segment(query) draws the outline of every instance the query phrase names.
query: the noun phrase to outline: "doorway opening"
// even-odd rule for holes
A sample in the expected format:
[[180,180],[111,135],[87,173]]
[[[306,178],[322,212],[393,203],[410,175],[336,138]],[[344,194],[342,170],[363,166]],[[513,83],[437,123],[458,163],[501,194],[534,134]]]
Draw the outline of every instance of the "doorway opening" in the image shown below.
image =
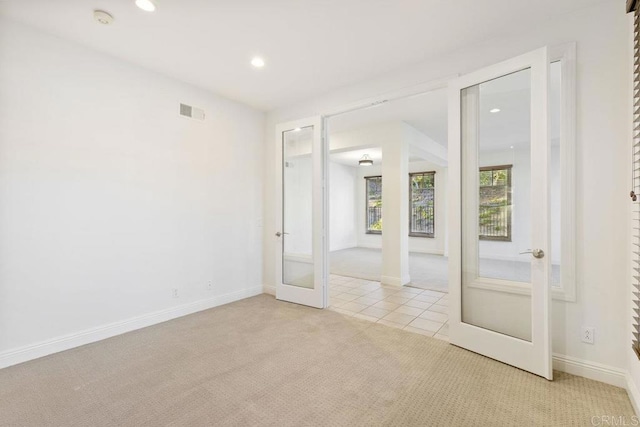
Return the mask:
[[329,117],[326,122],[329,153],[329,282],[329,302],[332,309],[341,313],[447,340],[448,303],[447,216],[447,90],[442,88]]

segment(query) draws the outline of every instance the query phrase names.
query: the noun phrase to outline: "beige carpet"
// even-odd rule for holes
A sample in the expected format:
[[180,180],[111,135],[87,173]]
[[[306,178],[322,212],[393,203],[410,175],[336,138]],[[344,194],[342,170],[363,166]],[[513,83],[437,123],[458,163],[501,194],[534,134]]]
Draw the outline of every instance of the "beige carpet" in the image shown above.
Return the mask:
[[267,425],[280,426],[328,425],[337,426],[368,425],[554,425],[591,425],[591,416],[634,416],[625,390],[558,372],[554,383],[434,339],[326,311],[276,301],[272,296],[262,295],[13,367],[0,370],[0,426],[101,426],[112,425],[145,426]]

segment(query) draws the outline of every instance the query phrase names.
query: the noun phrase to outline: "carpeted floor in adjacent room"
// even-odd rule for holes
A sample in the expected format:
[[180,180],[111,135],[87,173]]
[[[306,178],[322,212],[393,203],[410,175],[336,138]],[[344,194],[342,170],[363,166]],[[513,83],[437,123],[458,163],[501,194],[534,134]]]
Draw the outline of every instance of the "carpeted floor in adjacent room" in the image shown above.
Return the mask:
[[116,425],[139,426],[269,425],[286,426],[323,425],[347,426],[358,425],[591,425],[592,416],[622,416],[631,421],[634,412],[624,389],[557,372],[553,383],[432,338],[327,311],[277,301],[269,295],[262,295],[5,369],[0,370],[0,426],[97,426]]

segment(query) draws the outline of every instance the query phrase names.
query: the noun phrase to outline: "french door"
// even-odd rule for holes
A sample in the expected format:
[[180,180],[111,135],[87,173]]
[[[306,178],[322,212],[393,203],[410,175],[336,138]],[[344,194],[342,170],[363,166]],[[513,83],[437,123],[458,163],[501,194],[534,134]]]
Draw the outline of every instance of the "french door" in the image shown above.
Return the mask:
[[552,380],[550,324],[550,261],[548,95],[549,58],[545,47],[455,79],[450,86],[449,113],[449,167],[450,203],[449,207],[450,289],[450,339],[451,343]]
[[275,238],[276,246],[276,298],[282,300],[319,308],[327,307],[327,273],[325,251],[326,210],[324,182],[326,173],[325,164],[325,148],[323,142],[323,120],[319,116],[281,124],[276,127],[277,156],[276,160],[278,175],[277,207],[278,207]]

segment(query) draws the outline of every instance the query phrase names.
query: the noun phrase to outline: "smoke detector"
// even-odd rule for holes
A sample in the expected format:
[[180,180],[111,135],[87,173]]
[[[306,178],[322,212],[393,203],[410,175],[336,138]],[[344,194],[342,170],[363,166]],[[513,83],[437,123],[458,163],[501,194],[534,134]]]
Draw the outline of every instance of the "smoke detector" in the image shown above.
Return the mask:
[[99,23],[104,25],[108,25],[112,23],[114,20],[113,16],[107,12],[106,12],[102,10],[94,10],[93,15],[95,20]]

